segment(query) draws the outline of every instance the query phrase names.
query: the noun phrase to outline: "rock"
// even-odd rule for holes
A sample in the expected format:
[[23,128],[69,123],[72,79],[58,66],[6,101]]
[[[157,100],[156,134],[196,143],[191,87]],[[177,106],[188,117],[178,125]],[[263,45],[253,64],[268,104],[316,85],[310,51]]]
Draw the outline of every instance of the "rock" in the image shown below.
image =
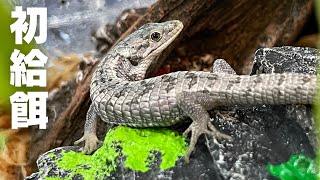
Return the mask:
[[[231,135],[234,139],[232,142],[224,143],[218,146],[214,144],[209,139],[208,148],[210,152],[215,159],[221,173],[225,179],[273,179],[266,171],[266,166],[268,163],[279,164],[288,160],[291,155],[296,154],[303,154],[313,158],[315,155],[314,148],[315,146],[314,121],[311,110],[311,106],[295,106],[291,105],[277,106],[264,105],[262,106],[238,106],[233,108],[235,121],[224,121],[220,119],[215,122],[216,126],[222,126],[226,133]],[[296,72],[315,74],[315,70],[317,59],[317,50],[312,48],[290,47],[286,46],[284,47],[264,48],[257,50],[255,56],[253,73],[257,70],[267,73]]]
[[[185,145],[184,138],[178,136],[170,130],[136,129],[125,127],[119,127],[112,132],[109,132],[105,141],[109,146],[103,146],[96,151],[93,155],[85,155],[80,152],[80,148],[71,146],[65,147],[60,147],[49,151],[40,156],[36,163],[40,172],[32,174],[32,175],[26,179],[38,179],[51,177],[54,178],[90,179],[94,176],[98,179],[156,179],[164,179],[168,178],[172,179],[197,179],[200,177],[203,179],[221,179],[216,172],[214,164],[209,160],[207,159],[206,154],[201,154],[189,164],[185,163],[184,159],[179,159],[177,162],[173,161],[172,167],[168,170],[163,170],[163,163],[167,162],[168,166],[168,160],[174,159],[175,152],[180,151],[179,148],[181,140]],[[119,148],[120,145],[115,145],[116,149],[113,151],[111,147],[110,142],[122,137],[112,138],[119,129],[136,132],[136,133],[128,132],[124,134],[129,136],[129,150],[132,150],[131,154],[136,154],[138,151],[137,157],[142,159],[135,159],[130,155],[124,155],[128,149],[123,145],[126,140],[122,139],[121,142],[121,151]],[[157,141],[154,144],[162,146],[157,148],[164,156],[162,156],[157,151],[154,156],[148,156],[146,161],[150,161],[148,168],[137,164],[143,163],[143,156],[145,153],[141,152],[146,146],[150,146],[150,139],[146,139],[149,135]],[[169,146],[169,151],[162,151],[163,146]],[[184,150],[182,155],[186,153],[187,146],[182,146]],[[140,169],[138,172],[125,167],[131,167],[131,169]],[[140,144],[140,147],[131,144]],[[164,158],[167,153],[170,157]],[[108,141],[108,137],[113,140]],[[194,169],[198,169],[200,171],[194,171]],[[131,161],[131,164],[127,162],[125,161]],[[162,141],[158,142],[160,138]],[[119,157],[117,153],[121,154]]]
[[255,55],[254,64],[252,72],[255,74],[259,67],[262,73],[276,73],[289,72],[304,73],[315,74],[316,70],[316,67],[319,57],[317,57],[318,50],[314,48],[302,47],[283,46],[283,47],[264,48],[257,50]]

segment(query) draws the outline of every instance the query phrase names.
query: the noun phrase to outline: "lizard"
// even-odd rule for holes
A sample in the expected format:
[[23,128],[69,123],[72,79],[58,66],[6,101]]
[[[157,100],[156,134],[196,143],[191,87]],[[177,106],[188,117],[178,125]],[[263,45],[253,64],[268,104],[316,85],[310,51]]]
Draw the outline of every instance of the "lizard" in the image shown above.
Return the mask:
[[142,26],[110,50],[98,65],[93,74],[90,86],[90,95],[92,102],[87,113],[84,130],[84,135],[74,143],[86,142],[82,150],[88,154],[95,150],[99,141],[96,135],[97,122],[99,118],[108,123],[133,127],[164,127],[173,125],[184,121],[189,117],[193,121],[182,135],[186,136],[191,133],[190,143],[185,158],[187,162],[200,135],[208,134],[218,139],[231,139],[231,137],[217,130],[210,121],[209,110],[222,106],[244,105],[257,105],[268,104],[272,105],[291,104],[311,104],[315,96],[316,86],[316,75],[293,73],[246,75],[237,75],[230,65],[225,61],[221,59],[215,61],[211,72],[195,71],[180,71],[145,79],[146,72],[150,65],[156,62],[162,51],[179,35],[183,28],[183,23],[178,20],[173,20],[160,23],[149,23]]

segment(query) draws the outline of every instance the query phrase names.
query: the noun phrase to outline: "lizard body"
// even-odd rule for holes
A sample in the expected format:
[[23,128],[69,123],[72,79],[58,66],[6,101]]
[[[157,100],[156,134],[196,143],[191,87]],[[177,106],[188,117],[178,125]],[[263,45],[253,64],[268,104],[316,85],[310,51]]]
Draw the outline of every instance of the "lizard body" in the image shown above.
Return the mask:
[[231,138],[220,132],[211,124],[209,115],[207,111],[218,106],[225,106],[241,104],[255,105],[262,104],[311,104],[315,95],[316,75],[294,73],[249,75],[236,75],[232,68],[223,60],[216,60],[213,67],[213,72],[189,72],[185,71],[175,72],[152,78],[144,79],[145,74],[150,64],[156,61],[161,52],[177,37],[183,27],[180,21],[175,20],[166,22],[146,24],[130,35],[111,50],[99,64],[93,75],[90,88],[90,94],[92,103],[87,114],[84,136],[74,143],[85,141],[84,152],[89,153],[96,149],[98,140],[96,136],[96,120],[100,117],[104,122],[135,127],[161,127],[173,125],[189,117],[194,121],[184,133],[185,136],[191,131],[191,141],[186,157],[188,159],[200,135],[204,133],[212,135],[217,138]]

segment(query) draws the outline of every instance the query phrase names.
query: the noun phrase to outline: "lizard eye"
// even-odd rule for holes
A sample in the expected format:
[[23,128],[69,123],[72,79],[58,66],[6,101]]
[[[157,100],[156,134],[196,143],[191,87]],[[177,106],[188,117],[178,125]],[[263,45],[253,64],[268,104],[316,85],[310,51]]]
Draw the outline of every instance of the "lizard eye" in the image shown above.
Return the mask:
[[160,41],[162,37],[160,32],[155,31],[150,34],[150,38],[154,41],[159,42]]

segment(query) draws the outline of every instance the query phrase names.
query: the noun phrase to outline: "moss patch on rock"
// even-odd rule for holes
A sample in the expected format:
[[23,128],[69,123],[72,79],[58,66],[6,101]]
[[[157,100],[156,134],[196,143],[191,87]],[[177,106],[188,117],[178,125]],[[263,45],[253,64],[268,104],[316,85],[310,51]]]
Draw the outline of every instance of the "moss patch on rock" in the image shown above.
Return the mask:
[[[148,164],[154,159],[154,155],[150,152],[157,151],[162,154],[162,161],[159,167],[164,170],[173,167],[175,163],[179,156],[185,156],[187,149],[187,145],[184,138],[178,135],[174,132],[170,130],[162,128],[163,129],[136,129],[125,127],[119,127],[114,131],[110,132],[111,140],[114,139],[122,147],[122,151],[123,155],[127,156],[125,166],[131,169],[140,171],[144,172],[148,170]],[[107,138],[107,144],[112,143]]]
[[96,151],[93,155],[86,155],[82,153],[78,153],[73,151],[63,152],[61,157],[52,154],[48,154],[49,158],[54,158],[58,168],[68,172],[70,174],[70,178],[77,176],[81,176],[85,179],[90,179],[94,177],[98,179],[102,179],[111,175],[116,168],[116,158],[121,155],[126,157],[125,163],[125,167],[137,171],[145,172],[149,170],[148,165],[155,159],[154,152],[161,152],[161,159],[160,168],[164,170],[173,167],[178,159],[180,157],[185,155],[187,151],[187,144],[184,137],[178,135],[174,132],[170,130],[162,128],[156,129],[146,128],[148,129],[138,129],[120,126],[108,132],[104,141],[103,146]]

